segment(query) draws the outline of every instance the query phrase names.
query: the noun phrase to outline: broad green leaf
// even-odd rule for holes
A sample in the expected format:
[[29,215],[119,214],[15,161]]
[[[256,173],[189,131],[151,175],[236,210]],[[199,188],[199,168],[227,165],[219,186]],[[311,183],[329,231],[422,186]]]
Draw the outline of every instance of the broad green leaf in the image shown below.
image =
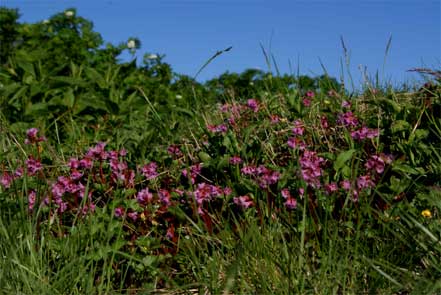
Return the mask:
[[346,164],[347,161],[351,159],[352,159],[353,154],[357,151],[355,149],[352,149],[342,152],[338,155],[336,160],[333,165],[335,170],[338,171],[342,169]]

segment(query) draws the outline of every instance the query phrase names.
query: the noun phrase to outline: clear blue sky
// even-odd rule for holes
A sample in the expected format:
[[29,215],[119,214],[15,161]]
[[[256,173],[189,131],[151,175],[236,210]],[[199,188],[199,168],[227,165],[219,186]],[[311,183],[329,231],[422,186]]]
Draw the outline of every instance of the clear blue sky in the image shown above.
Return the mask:
[[[325,1],[237,0],[48,0],[2,0],[0,5],[18,8],[22,14],[21,21],[30,22],[40,21],[69,7],[76,7],[79,15],[93,21],[96,31],[101,33],[105,41],[115,43],[124,42],[131,36],[140,38],[143,48],[137,53],[140,60],[145,52],[166,54],[165,61],[171,64],[175,72],[187,74],[193,76],[204,62],[218,50],[233,46],[232,50],[218,57],[199,75],[198,80],[203,81],[227,71],[240,72],[247,68],[268,69],[260,47],[260,43],[274,55],[282,72],[290,73],[290,63],[295,74],[299,68],[301,74],[316,75],[323,74],[319,59],[323,62],[330,75],[339,78],[342,72],[341,63],[343,55],[340,36],[344,39],[350,54],[350,71],[358,85],[361,80],[360,65],[366,66],[370,75],[379,70],[383,81],[390,81],[396,85],[406,81],[411,82],[419,78],[418,74],[405,72],[410,68],[417,67],[441,68],[441,1],[421,0],[329,0]],[[385,50],[390,35],[392,42],[383,73]]]

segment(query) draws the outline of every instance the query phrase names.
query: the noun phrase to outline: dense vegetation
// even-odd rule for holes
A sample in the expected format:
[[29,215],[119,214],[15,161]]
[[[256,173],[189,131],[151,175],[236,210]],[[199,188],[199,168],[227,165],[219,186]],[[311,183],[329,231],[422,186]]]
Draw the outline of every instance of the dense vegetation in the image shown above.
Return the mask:
[[[151,292],[223,294],[434,294],[441,291],[441,81],[436,71],[420,70],[428,75],[428,82],[411,89],[378,88],[368,84],[362,93],[349,93],[335,78],[282,75],[256,70],[225,74],[201,84],[191,77],[175,73],[160,54],[146,53],[142,62],[124,62],[117,58],[124,51],[134,52],[140,50],[141,43],[134,37],[119,45],[105,44],[91,22],[78,16],[75,9],[69,9],[37,24],[20,23],[17,10],[0,7],[0,284],[6,293],[43,294],[100,294],[119,293],[142,294]],[[264,51],[269,65],[273,58]]]

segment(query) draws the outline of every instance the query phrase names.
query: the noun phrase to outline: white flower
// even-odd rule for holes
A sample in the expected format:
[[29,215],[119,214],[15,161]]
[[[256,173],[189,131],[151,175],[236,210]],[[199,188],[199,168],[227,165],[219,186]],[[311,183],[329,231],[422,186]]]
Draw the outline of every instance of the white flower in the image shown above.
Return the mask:
[[51,22],[47,19],[46,19],[41,22],[44,24],[48,24]]
[[156,59],[159,57],[155,54],[151,54],[146,57],[149,59]]
[[70,17],[74,16],[74,12],[70,10],[66,10],[68,11],[65,11],[65,16]]
[[176,99],[182,99],[182,95],[178,95],[180,94],[176,95]]
[[127,47],[130,49],[134,49],[136,46],[135,40],[129,40],[127,43]]

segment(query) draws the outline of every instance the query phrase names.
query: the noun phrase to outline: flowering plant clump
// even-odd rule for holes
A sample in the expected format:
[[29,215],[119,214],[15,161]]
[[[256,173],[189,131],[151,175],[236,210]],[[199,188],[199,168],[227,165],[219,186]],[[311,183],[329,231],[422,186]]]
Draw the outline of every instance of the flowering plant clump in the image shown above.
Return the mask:
[[[168,167],[153,160],[134,169],[135,164],[128,162],[126,149],[108,150],[106,142],[100,142],[86,151],[83,156],[71,158],[65,165],[64,173],[53,180],[47,179],[50,190],[42,191],[29,190],[28,201],[31,210],[37,207],[45,208],[49,215],[57,214],[66,222],[71,219],[66,216],[92,214],[99,208],[112,205],[115,217],[132,224],[130,228],[145,227],[146,223],[157,224],[161,218],[168,218],[164,230],[167,237],[173,240],[173,229],[179,228],[179,222],[170,216],[170,208],[179,207],[190,215],[203,217],[207,227],[211,227],[213,213],[226,206],[225,201],[244,210],[255,206],[264,199],[271,208],[279,205],[289,211],[294,211],[299,206],[298,199],[308,195],[311,200],[319,199],[323,196],[333,196],[326,203],[350,196],[356,202],[372,193],[387,168],[392,162],[392,157],[380,152],[371,152],[374,147],[367,141],[365,146],[370,146],[370,151],[354,157],[353,151],[346,160],[344,153],[336,158],[327,157],[325,146],[313,146],[315,130],[322,130],[329,141],[334,140],[349,147],[349,143],[342,143],[342,137],[336,131],[341,130],[342,134],[348,127],[353,144],[365,140],[372,140],[380,136],[380,130],[367,127],[352,110],[338,113],[337,118],[330,120],[331,113],[317,113],[317,119],[299,118],[289,119],[280,114],[268,116],[265,112],[269,108],[263,101],[249,99],[244,103],[233,102],[220,106],[219,118],[212,116],[213,121],[220,120],[220,124],[207,124],[208,138],[203,139],[198,149],[187,148],[185,155],[180,144],[169,145],[166,151],[174,164]],[[22,168],[29,177],[36,177],[40,174],[48,175],[39,159],[30,155]],[[18,171],[13,175],[5,170],[0,179],[0,184],[7,190],[21,175]],[[25,142],[30,145],[38,145],[46,139],[37,135],[38,129],[32,128],[27,131]],[[353,158],[365,169],[355,174],[350,172],[349,162]],[[271,153],[264,159],[255,158],[256,152],[266,145]],[[236,179],[239,185],[232,189],[227,173],[232,179]],[[314,92],[308,91],[304,99],[317,99]],[[345,101],[341,104],[343,109],[351,109],[351,104]],[[268,131],[258,127],[263,122],[268,122]],[[290,193],[296,190],[300,191],[297,197]],[[220,163],[227,158],[227,165]],[[214,167],[223,169],[221,174]]]
[[[42,157],[43,145],[47,145],[45,136],[40,136],[37,128],[27,129],[24,141],[29,152],[18,167],[1,170],[0,185],[2,191],[9,192],[26,180],[24,199],[28,215],[37,215],[41,227],[55,224],[63,230],[60,236],[69,235],[69,227],[105,212],[125,229],[122,236],[125,242],[121,249],[134,254],[159,256],[179,253],[179,240],[195,224],[203,224],[210,235],[227,226],[235,227],[242,219],[255,218],[261,223],[276,219],[292,224],[308,215],[319,229],[320,217],[325,215],[345,224],[357,222],[356,213],[364,205],[375,211],[374,220],[384,218],[392,206],[385,196],[399,204],[403,194],[398,178],[401,159],[381,143],[381,137],[386,131],[378,124],[372,124],[348,101],[323,104],[329,109],[332,105],[335,109],[323,111],[318,108],[323,102],[319,94],[310,91],[299,97],[296,112],[287,112],[285,107],[275,108],[269,100],[255,98],[225,103],[214,111],[210,109],[200,133],[192,134],[192,141],[184,138],[162,146],[155,156],[142,158],[138,164],[126,149],[113,147],[111,141],[100,142],[57,165],[47,165]],[[434,214],[424,207],[417,214],[429,222]],[[151,250],[143,244],[147,236],[161,245]]]

